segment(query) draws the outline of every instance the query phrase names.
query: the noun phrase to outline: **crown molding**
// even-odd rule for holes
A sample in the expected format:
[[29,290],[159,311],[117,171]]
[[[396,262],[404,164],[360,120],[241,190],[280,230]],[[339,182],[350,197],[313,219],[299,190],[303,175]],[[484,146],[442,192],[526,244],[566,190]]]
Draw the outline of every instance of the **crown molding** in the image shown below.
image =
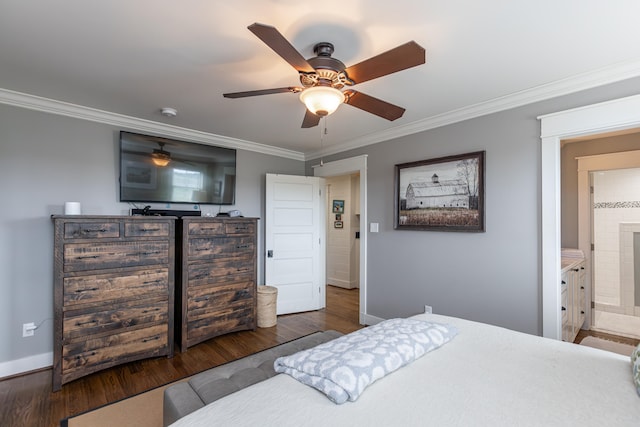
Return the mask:
[[560,80],[518,92],[437,115],[351,140],[335,144],[322,150],[307,153],[305,157],[307,161],[382,142],[425,131],[455,123],[553,98],[640,76],[640,60],[632,60]]
[[281,157],[302,161],[307,161],[390,140],[475,118],[545,100],[640,76],[640,60],[631,60],[546,84],[430,117],[347,141],[343,141],[321,150],[304,153],[258,143],[161,123],[27,94],[0,88],[0,103],[65,116],[178,138]]
[[255,152],[302,161],[306,160],[303,153],[258,143],[175,126],[92,108],[4,89],[0,88],[0,103],[33,110],[116,126],[128,129],[158,134],[163,136],[179,138],[201,143],[209,144]]

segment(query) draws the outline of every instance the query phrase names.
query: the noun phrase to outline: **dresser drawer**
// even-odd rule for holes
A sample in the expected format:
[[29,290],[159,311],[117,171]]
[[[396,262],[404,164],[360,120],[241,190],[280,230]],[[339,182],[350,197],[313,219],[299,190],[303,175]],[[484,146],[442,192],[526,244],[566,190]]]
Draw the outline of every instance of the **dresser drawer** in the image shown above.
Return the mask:
[[236,257],[244,255],[252,255],[255,251],[255,238],[251,236],[239,237],[219,237],[197,238],[190,239],[188,249],[188,253],[189,259],[206,259],[220,257]]
[[255,226],[255,222],[251,221],[232,221],[234,222],[229,222],[225,224],[225,228],[226,234],[247,234],[252,235],[256,233]]
[[110,332],[116,332],[130,327],[161,322],[167,322],[168,316],[168,301],[166,297],[161,299],[147,300],[135,303],[116,304],[90,309],[65,312],[63,320],[63,340],[67,341],[72,339],[85,337],[92,335]]
[[197,286],[204,283],[240,280],[244,277],[254,277],[255,273],[253,259],[248,257],[239,257],[235,258],[219,259],[213,261],[194,264],[189,265],[186,273],[188,276],[189,286]]
[[191,320],[208,316],[210,312],[225,310],[240,306],[252,304],[255,294],[255,282],[251,281],[221,285],[193,287],[188,290],[188,318]]
[[123,242],[101,243],[76,243],[64,245],[64,272],[94,270],[135,266],[142,265],[167,264],[169,257],[169,241],[150,241],[148,242]]
[[219,310],[206,312],[199,316],[194,315],[189,317],[187,327],[187,341],[192,344],[220,335],[240,330],[255,329],[255,317],[252,305],[247,304],[240,307],[229,307]]
[[119,222],[68,222],[64,224],[64,239],[85,239],[108,238],[120,238],[120,226]]
[[134,222],[129,222],[125,223],[125,237],[166,237],[170,236],[170,224],[167,222],[140,222],[136,221]]
[[204,222],[196,222],[188,224],[188,236],[213,235],[225,235],[225,225],[221,222],[209,221]]
[[88,303],[94,303],[127,298],[139,298],[144,296],[163,295],[168,295],[169,277],[169,268],[138,270],[129,272],[67,277],[63,279],[64,291],[63,295],[65,307]]
[[169,341],[167,324],[156,325],[131,331],[127,331],[65,345],[62,349],[62,378],[65,383],[90,373],[123,363],[148,357],[152,357],[166,353]]

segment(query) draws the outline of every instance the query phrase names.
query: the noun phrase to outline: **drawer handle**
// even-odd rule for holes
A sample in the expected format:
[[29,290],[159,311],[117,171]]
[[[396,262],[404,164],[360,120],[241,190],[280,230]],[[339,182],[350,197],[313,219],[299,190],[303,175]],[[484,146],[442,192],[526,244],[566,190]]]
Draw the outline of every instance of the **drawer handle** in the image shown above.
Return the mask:
[[193,279],[195,280],[204,279],[202,278],[207,278],[209,277],[209,273],[202,273],[204,274],[199,274],[194,276]]
[[87,325],[96,324],[99,322],[95,320],[91,320],[93,321],[81,322],[76,322],[76,326],[83,326]]
[[152,251],[148,252],[142,252],[138,253],[138,255],[145,256],[157,255],[161,253],[160,251]]
[[100,288],[86,288],[88,289],[76,290],[75,293],[79,293],[90,292],[96,291]]
[[161,338],[158,336],[153,336],[155,337],[146,338],[141,341],[144,343],[152,341],[158,340]]
[[162,281],[158,279],[154,280],[152,280],[143,282],[143,284],[147,285],[158,284],[162,283]]
[[237,231],[244,231],[248,230],[248,227],[244,226],[246,227],[242,227],[236,226],[235,229]]
[[161,231],[161,229],[159,228],[143,228],[139,230],[142,232],[152,232]]
[[243,249],[248,248],[251,246],[248,244],[244,244],[240,245],[237,245],[236,248],[239,249]]
[[562,306],[561,309],[562,311],[566,311],[567,310],[566,307]]
[[207,301],[210,299],[210,296],[206,296],[202,297],[199,297],[195,299],[196,302],[200,302]]
[[76,258],[80,260],[87,259],[96,259],[100,257],[99,255],[89,255],[87,256],[83,256]]
[[218,229],[215,227],[201,227],[201,230],[206,231],[215,231]]
[[103,233],[107,231],[106,229],[82,229],[83,233]]
[[195,250],[196,252],[200,252],[209,250],[210,249],[205,247],[203,248],[196,248]]
[[249,269],[245,267],[240,267],[239,269],[238,267],[236,271],[239,272],[244,272],[249,271]]
[[161,311],[161,309],[159,308],[153,308],[155,309],[143,310],[142,313],[144,314],[148,313]]
[[[89,356],[93,356],[96,355],[96,352],[94,351],[90,353]],[[79,360],[83,358],[82,356],[78,355],[77,357],[76,355],[76,360]]]

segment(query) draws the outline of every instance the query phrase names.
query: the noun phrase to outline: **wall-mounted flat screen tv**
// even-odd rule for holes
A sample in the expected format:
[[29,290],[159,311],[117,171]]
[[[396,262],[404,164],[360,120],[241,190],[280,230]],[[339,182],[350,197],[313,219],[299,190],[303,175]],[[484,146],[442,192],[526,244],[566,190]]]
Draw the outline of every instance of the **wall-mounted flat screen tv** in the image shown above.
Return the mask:
[[235,201],[236,150],[232,149],[165,138],[120,131],[120,202],[150,202],[232,205]]

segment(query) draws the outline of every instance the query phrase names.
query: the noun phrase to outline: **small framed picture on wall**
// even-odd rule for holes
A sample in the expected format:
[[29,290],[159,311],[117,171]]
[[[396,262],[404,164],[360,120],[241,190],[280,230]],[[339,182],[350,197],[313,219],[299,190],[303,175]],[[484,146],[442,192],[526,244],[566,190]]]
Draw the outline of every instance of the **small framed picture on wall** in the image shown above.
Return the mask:
[[334,221],[334,228],[338,229],[342,229],[343,227],[343,221]]
[[332,212],[341,214],[344,213],[344,200],[333,200],[332,207]]

